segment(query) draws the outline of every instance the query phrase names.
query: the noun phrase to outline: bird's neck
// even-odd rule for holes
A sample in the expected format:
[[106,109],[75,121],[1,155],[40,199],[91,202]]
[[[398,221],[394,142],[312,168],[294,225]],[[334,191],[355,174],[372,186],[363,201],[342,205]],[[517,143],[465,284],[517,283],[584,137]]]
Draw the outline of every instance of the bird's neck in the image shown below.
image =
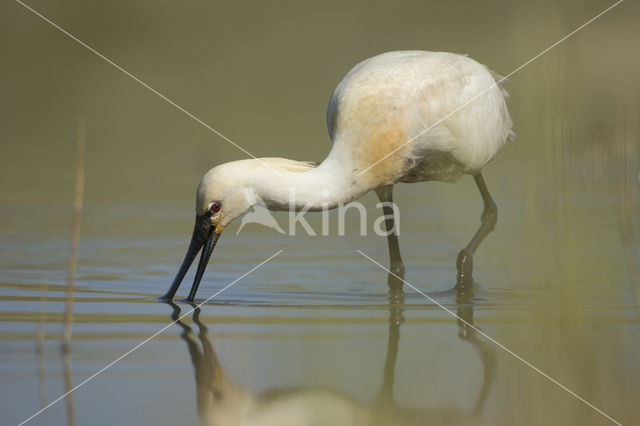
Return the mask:
[[262,172],[270,176],[260,177],[254,188],[258,196],[264,201],[268,208],[275,210],[317,211],[336,208],[341,204],[345,204],[360,197],[371,189],[364,180],[358,178],[348,163],[341,159],[330,155],[318,167],[302,172],[283,169],[275,170],[266,170]]

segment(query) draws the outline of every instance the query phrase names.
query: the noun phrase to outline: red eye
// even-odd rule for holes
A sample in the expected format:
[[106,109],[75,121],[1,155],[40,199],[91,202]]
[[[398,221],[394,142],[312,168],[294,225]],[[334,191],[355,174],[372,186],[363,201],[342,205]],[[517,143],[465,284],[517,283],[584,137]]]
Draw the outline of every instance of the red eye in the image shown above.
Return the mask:
[[221,207],[221,203],[217,202],[213,202],[210,209],[213,213],[220,211]]

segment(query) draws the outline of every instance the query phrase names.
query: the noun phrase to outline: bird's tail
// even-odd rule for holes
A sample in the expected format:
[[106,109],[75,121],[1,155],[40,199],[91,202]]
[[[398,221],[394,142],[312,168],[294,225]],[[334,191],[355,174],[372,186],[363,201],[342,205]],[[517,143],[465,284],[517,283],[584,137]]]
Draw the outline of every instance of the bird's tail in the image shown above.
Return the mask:
[[[502,76],[485,66],[487,70],[491,75],[496,83],[502,94],[505,100],[509,98],[509,93],[504,87],[502,83],[508,79]],[[508,136],[508,140],[516,140],[516,134],[511,129]]]

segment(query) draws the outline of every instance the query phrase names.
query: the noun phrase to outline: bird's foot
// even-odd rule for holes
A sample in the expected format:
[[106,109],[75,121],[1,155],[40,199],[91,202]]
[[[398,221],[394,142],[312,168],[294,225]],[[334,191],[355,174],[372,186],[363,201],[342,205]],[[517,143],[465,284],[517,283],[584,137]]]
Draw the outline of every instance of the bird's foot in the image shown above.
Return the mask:
[[466,248],[460,251],[458,255],[456,264],[457,268],[456,293],[456,299],[459,304],[467,301],[473,297],[473,284],[474,284],[472,275],[473,265],[473,259],[471,251]]

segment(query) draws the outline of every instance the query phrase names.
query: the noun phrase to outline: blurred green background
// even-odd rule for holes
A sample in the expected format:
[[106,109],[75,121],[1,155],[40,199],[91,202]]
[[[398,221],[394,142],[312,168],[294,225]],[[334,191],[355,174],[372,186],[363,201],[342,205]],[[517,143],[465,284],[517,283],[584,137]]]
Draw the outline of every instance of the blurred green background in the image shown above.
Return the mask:
[[[485,170],[484,175],[501,211],[497,228],[478,251],[475,276],[494,294],[476,315],[488,332],[624,423],[638,423],[638,383],[640,276],[640,3],[628,0],[511,77],[505,85],[511,96],[508,102],[517,136]],[[38,313],[41,274],[49,274],[52,293],[62,291],[71,215],[78,120],[86,122],[86,189],[79,269],[81,291],[139,291],[149,298],[166,289],[183,253],[192,224],[194,191],[201,176],[213,165],[247,156],[14,1],[0,5],[0,232],[3,293],[20,287],[16,295],[3,297],[1,334],[8,369],[33,355],[18,342],[33,341],[36,319],[14,320],[20,312]],[[55,1],[31,0],[27,4],[255,155],[321,161],[331,148],[325,124],[325,107],[335,86],[353,64],[384,51],[416,49],[465,53],[504,76],[612,4],[605,1],[513,1],[287,2]],[[276,266],[293,272],[238,297],[302,299],[305,289],[330,292],[343,287],[384,301],[384,273],[359,258],[354,249],[365,248],[384,264],[387,243],[380,238],[292,239],[249,227],[235,241],[230,234],[207,276],[220,285],[219,270],[234,278],[282,246],[296,256]],[[470,178],[453,186],[444,184],[401,185],[395,195],[402,211],[401,241],[409,282],[440,290],[453,283],[455,255],[476,228],[482,206]],[[498,378],[484,418],[490,424],[607,424],[605,419],[506,355],[498,361]],[[318,339],[309,331],[313,343],[301,348],[298,360],[312,372],[288,372],[274,380],[265,366],[284,360],[279,341],[255,350],[256,357],[234,358],[245,349],[228,350],[227,363],[253,391],[274,384],[329,382],[367,398],[370,386],[343,373],[359,366],[358,353],[334,355],[343,368],[323,367],[316,350],[333,352],[336,342]],[[419,296],[408,311],[403,337],[414,352],[406,352],[397,391],[411,403],[440,401],[439,387],[429,387],[432,376],[416,376],[430,359],[449,363],[444,336],[455,336],[455,328],[443,331],[421,315],[453,321],[435,307],[425,313]],[[139,324],[165,324],[169,314],[144,299],[139,306],[128,303],[110,305],[114,315],[136,311],[140,316],[119,320],[139,339],[154,331]],[[85,335],[90,348],[116,332],[93,317],[92,304],[87,306]],[[464,394],[467,384],[451,360],[450,395]],[[74,361],[89,363],[76,382],[110,360],[84,354]],[[11,418],[25,417],[37,404],[18,406]],[[260,336],[261,317],[251,310],[253,332]],[[433,345],[421,340],[426,329],[436,333]],[[388,313],[382,307],[372,313],[382,325]],[[237,328],[222,347],[235,348]],[[334,333],[339,327],[320,322],[323,332]],[[123,353],[132,343],[124,338],[116,349]],[[48,262],[25,261],[36,253]],[[20,383],[20,370],[6,382]],[[297,325],[308,313],[290,318]],[[276,311],[281,308],[275,300],[266,300]],[[370,195],[364,200],[373,208],[376,200]],[[352,341],[363,331],[355,326]]]
[[[500,1],[474,2],[245,2],[35,1],[28,4],[258,157],[275,156],[321,161],[330,148],[324,117],[329,95],[345,73],[357,62],[383,51],[416,49],[466,53],[504,76],[609,5],[604,1],[524,2]],[[3,3],[0,52],[4,65],[0,71],[2,94],[0,172],[3,203],[39,205],[69,201],[72,187],[76,126],[79,116],[87,122],[87,203],[190,203],[198,178],[213,165],[247,156],[67,37],[14,1]],[[626,122],[637,118],[639,64],[638,4],[629,0],[515,75],[506,86],[513,99],[509,102],[518,138],[491,167],[516,185],[526,180],[525,167],[546,168],[559,153],[572,155],[572,167],[579,169],[597,162],[606,176],[616,166],[616,145],[610,139]],[[637,143],[629,143],[630,156],[637,162]],[[601,178],[580,173],[579,178]],[[571,141],[562,140],[562,135],[572,135]]]

